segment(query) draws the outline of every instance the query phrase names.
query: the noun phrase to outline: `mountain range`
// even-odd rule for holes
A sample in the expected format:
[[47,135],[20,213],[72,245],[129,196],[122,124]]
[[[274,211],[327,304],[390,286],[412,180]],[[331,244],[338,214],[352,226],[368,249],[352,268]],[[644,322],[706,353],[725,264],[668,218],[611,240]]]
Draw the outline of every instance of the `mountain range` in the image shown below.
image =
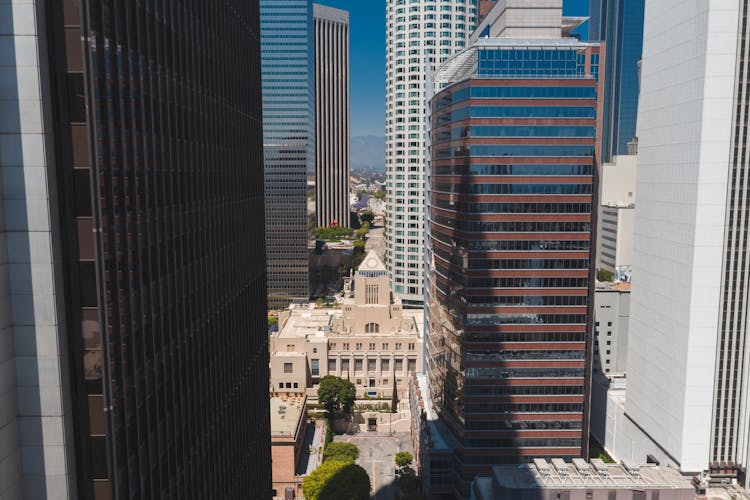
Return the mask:
[[352,169],[371,171],[385,171],[385,137],[369,135],[367,136],[358,136],[350,138],[350,160]]

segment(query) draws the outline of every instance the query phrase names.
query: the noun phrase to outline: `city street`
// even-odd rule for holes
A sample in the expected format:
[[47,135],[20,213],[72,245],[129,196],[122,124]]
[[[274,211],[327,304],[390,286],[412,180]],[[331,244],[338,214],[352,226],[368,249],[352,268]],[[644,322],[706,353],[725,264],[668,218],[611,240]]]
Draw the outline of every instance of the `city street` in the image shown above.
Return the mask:
[[384,228],[382,224],[382,220],[378,220],[379,225],[375,226],[375,225],[372,226],[367,238],[365,248],[366,255],[369,251],[374,250],[380,259],[384,262],[385,256],[385,251]]
[[396,433],[392,434],[376,433],[364,433],[356,435],[344,435],[336,436],[333,440],[353,443],[359,447],[360,453],[357,463],[366,470],[370,478],[373,494],[371,498],[375,500],[391,500],[395,499],[394,471],[396,467],[394,460],[396,453],[400,451],[408,451],[412,453],[410,437],[409,433]]

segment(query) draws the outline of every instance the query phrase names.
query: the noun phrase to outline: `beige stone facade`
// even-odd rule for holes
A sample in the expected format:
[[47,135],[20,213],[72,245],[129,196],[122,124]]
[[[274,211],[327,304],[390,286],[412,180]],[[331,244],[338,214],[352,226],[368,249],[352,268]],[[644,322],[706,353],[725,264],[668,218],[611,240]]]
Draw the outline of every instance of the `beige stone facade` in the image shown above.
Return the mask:
[[345,297],[341,308],[332,309],[309,306],[292,306],[279,317],[280,331],[271,337],[271,390],[277,392],[304,393],[315,395],[319,379],[329,374],[347,378],[356,384],[358,397],[391,397],[394,381],[400,389],[406,386],[408,373],[422,371],[422,332],[423,310],[403,310],[400,298],[394,296],[389,287],[386,269],[373,251],[364,260],[355,276],[345,287]]

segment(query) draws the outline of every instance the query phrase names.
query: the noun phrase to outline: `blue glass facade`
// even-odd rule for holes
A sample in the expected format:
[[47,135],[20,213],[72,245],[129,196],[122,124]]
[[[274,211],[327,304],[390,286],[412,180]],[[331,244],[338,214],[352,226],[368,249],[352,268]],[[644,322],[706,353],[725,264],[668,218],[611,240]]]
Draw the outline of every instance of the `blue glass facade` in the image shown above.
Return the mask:
[[606,56],[604,90],[604,103],[602,145],[602,161],[611,161],[612,156],[626,154],[628,150],[627,145],[636,135],[637,114],[639,90],[639,77],[638,62],[642,56],[644,9],[644,0],[592,0],[591,5],[592,18],[590,24],[589,39],[594,40],[600,39],[606,42]]
[[266,215],[266,240],[269,306],[274,307],[285,307],[295,299],[309,298],[308,255],[309,228],[308,199],[308,178],[315,179],[315,116],[313,20],[312,2],[308,0],[261,0],[261,42]]

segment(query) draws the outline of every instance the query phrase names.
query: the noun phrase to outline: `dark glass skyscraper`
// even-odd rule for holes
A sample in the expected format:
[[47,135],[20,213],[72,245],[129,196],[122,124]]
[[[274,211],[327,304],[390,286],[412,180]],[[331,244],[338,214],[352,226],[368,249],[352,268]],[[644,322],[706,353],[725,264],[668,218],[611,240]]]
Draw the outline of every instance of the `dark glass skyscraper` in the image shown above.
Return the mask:
[[602,161],[611,161],[612,156],[628,154],[628,143],[635,139],[638,106],[639,86],[639,69],[638,64],[641,57],[643,44],[644,0],[591,0],[590,7],[591,17],[589,31],[589,40],[601,40],[606,42],[602,127],[602,136],[601,157]]
[[592,207],[595,201],[596,167],[595,155],[599,58],[599,46],[571,39],[523,40],[492,38],[479,40],[475,46],[438,72],[437,82],[449,85],[432,99],[432,152],[428,247],[430,260],[428,284],[426,362],[431,400],[455,448],[453,493],[465,496],[470,479],[495,464],[524,462],[536,457],[575,457],[587,454],[591,344],[592,248]]
[[266,326],[262,139],[259,11],[257,3],[238,0],[210,2],[111,0],[65,0],[44,2],[46,26],[45,66],[51,77],[40,86],[48,91],[49,121],[44,123],[48,159],[54,167],[49,208],[55,215],[52,246],[59,249],[59,320],[64,322],[71,371],[61,377],[69,381],[72,412],[63,414],[76,458],[64,466],[77,476],[71,497],[88,500],[138,498],[264,498],[270,495],[268,360]]
[[310,226],[315,224],[315,113],[315,96],[313,4],[311,0],[260,0],[263,94],[263,127],[265,166],[266,242],[268,273],[268,302],[271,307],[284,308],[294,299],[309,299],[309,256],[308,247]]

